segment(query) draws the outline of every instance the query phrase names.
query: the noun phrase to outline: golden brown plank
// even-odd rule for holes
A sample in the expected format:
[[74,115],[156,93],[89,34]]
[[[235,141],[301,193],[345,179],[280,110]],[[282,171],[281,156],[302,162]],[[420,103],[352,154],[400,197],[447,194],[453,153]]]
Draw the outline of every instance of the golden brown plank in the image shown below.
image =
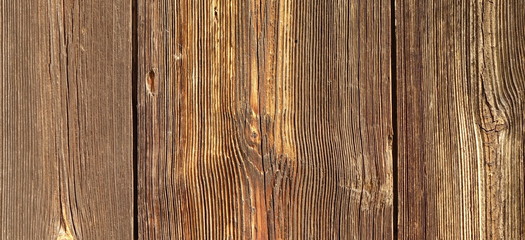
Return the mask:
[[0,137],[2,141],[0,145],[0,239],[131,239],[133,234],[132,149],[131,62],[131,3],[123,0],[67,1],[18,1],[2,0],[0,5]]
[[525,232],[525,215],[524,152],[525,80],[523,58],[525,33],[523,29],[525,14],[522,10],[525,6],[523,1],[482,0],[478,1],[432,1],[398,0],[396,12],[397,26],[397,108],[399,140],[398,168],[399,212],[398,225],[399,239],[523,239]]
[[137,81],[138,151],[138,239],[186,238],[219,239],[324,239],[392,239],[392,165],[391,56],[390,1],[379,0],[369,1],[274,1],[212,1],[138,1],[138,77]]
[[255,1],[203,1],[180,0],[176,1],[138,1],[138,67],[137,95],[138,107],[138,239],[161,239],[166,238],[183,239],[266,239],[266,224],[263,172],[262,168],[259,117],[256,35],[253,22],[257,20],[255,15]]

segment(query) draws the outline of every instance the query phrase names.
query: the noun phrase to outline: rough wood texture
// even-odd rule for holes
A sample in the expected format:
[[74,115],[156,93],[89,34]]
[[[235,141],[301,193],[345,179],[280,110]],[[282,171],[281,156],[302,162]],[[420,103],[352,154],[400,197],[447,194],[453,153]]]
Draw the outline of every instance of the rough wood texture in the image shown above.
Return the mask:
[[342,0],[326,1],[270,1],[262,11],[262,27],[258,50],[262,55],[259,66],[260,71],[263,138],[264,163],[266,174],[268,218],[270,239],[392,239],[392,149],[391,56],[390,1],[379,0],[369,1]]
[[133,231],[132,132],[131,77],[131,6],[129,1],[120,0],[108,1],[101,0],[89,1],[45,1],[41,0],[27,1],[1,0],[0,5],[0,234],[0,239],[131,239]]
[[517,0],[435,1],[398,0],[396,4],[397,34],[397,108],[399,140],[398,169],[399,210],[398,229],[399,239],[525,239],[525,185],[524,181],[525,107],[525,74],[523,61],[525,46],[525,32],[523,26],[525,22],[525,2]]
[[267,239],[263,168],[261,158],[261,143],[259,118],[256,34],[253,28],[255,5],[255,1],[138,1],[138,72],[137,95],[138,107],[138,239],[188,238],[193,239]]
[[450,239],[525,239],[525,10],[524,0],[122,0],[0,0],[0,239]]
[[137,80],[138,166],[138,239],[190,238],[209,239],[334,239],[392,239],[392,192],[391,45],[390,1],[312,1],[211,1],[178,0],[174,1],[138,1],[138,76]]

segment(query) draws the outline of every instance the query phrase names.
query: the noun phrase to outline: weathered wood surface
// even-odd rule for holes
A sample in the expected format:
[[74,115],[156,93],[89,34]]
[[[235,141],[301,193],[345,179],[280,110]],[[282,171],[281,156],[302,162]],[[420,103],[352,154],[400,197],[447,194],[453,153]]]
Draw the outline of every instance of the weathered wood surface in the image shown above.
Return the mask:
[[7,239],[525,239],[525,27],[525,1],[516,0],[419,1],[415,0],[158,0],[28,1],[0,0],[0,240]]
[[175,1],[138,1],[138,49],[137,107],[138,125],[138,239],[188,238],[193,239],[392,239],[392,177],[391,44],[390,1],[379,0],[369,1],[200,1],[179,0]]
[[101,0],[87,1],[50,1],[36,0],[28,1],[2,0],[0,4],[0,233],[0,239],[133,239],[132,124],[131,85],[131,6],[129,1],[120,0],[108,1]]
[[398,239],[525,239],[525,185],[524,181],[525,107],[525,65],[523,60],[525,47],[525,2],[517,0],[422,1],[412,0],[398,0],[396,4],[397,86],[398,166],[397,170],[399,182]]

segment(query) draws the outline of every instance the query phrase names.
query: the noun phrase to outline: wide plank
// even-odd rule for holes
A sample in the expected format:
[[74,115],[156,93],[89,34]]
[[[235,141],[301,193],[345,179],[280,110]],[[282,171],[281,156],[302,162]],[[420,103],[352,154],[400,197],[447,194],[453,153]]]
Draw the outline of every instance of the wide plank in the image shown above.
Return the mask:
[[351,0],[309,1],[287,0],[242,1],[238,0],[166,1],[138,1],[136,102],[137,120],[137,173],[138,239],[335,239],[393,239],[393,148],[391,54],[391,2],[383,0],[363,1]]

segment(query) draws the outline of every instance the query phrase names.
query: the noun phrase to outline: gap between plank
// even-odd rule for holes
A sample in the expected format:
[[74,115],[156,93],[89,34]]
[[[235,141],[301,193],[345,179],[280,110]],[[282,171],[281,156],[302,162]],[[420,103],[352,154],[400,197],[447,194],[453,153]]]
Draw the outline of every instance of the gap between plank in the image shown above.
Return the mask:
[[391,0],[391,8],[390,6],[391,14],[391,97],[392,107],[391,105],[393,131],[392,146],[392,155],[393,186],[393,218],[392,222],[393,234],[393,239],[396,240],[398,239],[398,216],[399,212],[398,205],[399,200],[398,191],[398,141],[399,133],[398,135],[397,108],[397,65],[396,61],[397,57],[396,32],[396,0]]
[[138,240],[138,108],[138,40],[138,31],[137,27],[138,9],[138,0],[132,0],[132,19],[131,23],[132,41],[132,99],[133,137],[133,239]]

